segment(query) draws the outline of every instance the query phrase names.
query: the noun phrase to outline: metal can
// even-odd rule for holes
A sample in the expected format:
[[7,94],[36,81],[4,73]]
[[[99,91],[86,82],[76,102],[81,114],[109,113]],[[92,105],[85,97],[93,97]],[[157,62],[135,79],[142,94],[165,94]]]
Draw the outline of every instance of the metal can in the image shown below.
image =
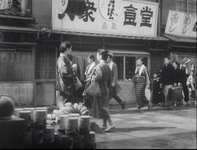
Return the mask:
[[31,111],[31,119],[33,122],[33,114],[35,110],[36,109],[32,107],[30,108],[23,108],[23,110],[30,111]]
[[89,132],[90,130],[90,116],[80,116],[78,120],[78,130],[81,132]]
[[66,122],[65,131],[66,134],[72,134],[77,132],[78,123],[78,119],[75,117],[69,117]]
[[33,116],[33,121],[35,125],[41,125],[45,128],[46,127],[47,119],[47,111],[45,110],[35,110]]
[[70,116],[68,115],[58,115],[57,118],[57,130],[65,130],[65,125],[66,127],[67,118]]
[[25,121],[25,127],[26,129],[30,126],[31,122],[31,111],[27,111],[21,110],[23,111],[18,111],[18,116],[19,118],[23,118]]

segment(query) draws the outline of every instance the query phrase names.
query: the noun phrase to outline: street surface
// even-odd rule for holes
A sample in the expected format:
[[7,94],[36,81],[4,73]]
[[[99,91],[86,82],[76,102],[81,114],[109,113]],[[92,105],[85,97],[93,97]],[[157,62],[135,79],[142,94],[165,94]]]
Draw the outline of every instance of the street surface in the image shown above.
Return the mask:
[[[99,149],[196,149],[196,139],[197,135],[196,130],[196,107],[194,106],[183,107],[181,106],[176,108],[172,110],[166,110],[160,106],[155,106],[152,110],[148,111],[146,107],[142,109],[142,112],[136,112],[135,106],[127,105],[125,110],[121,110],[120,104],[115,106],[110,106],[111,113],[111,117],[113,122],[116,126],[116,128],[107,133],[96,133],[96,148]],[[102,120],[93,118],[90,120],[98,125],[102,125]]]

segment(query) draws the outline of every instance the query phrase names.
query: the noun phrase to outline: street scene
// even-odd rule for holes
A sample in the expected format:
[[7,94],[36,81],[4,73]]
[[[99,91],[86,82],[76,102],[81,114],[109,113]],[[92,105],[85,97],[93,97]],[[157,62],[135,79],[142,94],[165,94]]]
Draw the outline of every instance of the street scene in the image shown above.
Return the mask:
[[197,134],[196,125],[197,88],[197,59],[196,55],[197,31],[197,0],[38,0],[0,0],[0,149],[196,149]]
[[[194,107],[180,108],[172,110],[165,110],[161,107],[157,106],[153,110],[149,111],[146,109],[143,110],[142,113],[137,113],[135,108],[132,106],[126,106],[126,110],[119,110],[116,106],[112,106],[111,116],[114,121],[116,128],[110,132],[106,133],[98,132],[96,135],[96,145],[98,149],[196,149],[196,108]],[[94,120],[98,125],[101,124],[101,120]]]

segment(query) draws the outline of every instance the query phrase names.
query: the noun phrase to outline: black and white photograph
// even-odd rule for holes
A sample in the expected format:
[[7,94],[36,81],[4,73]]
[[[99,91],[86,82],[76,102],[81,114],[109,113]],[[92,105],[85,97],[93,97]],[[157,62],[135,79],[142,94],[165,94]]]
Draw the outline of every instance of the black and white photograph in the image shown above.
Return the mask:
[[0,0],[0,149],[197,149],[197,54],[197,0]]

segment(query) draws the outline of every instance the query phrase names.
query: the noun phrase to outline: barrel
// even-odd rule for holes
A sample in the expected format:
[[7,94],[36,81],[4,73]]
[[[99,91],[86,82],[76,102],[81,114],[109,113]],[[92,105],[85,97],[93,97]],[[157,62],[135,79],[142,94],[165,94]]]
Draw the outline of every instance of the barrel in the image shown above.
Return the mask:
[[77,132],[78,124],[78,118],[74,117],[68,117],[66,122],[65,131],[66,134],[75,134]]
[[90,131],[90,116],[80,116],[78,120],[78,129],[80,132],[85,133]]
[[33,114],[33,121],[35,125],[41,125],[45,128],[46,127],[47,119],[47,110],[38,110],[36,109]]
[[18,111],[18,116],[19,118],[23,118],[25,121],[25,129],[27,129],[31,124],[31,111],[27,111],[21,110],[23,111]]
[[45,143],[49,143],[54,142],[54,135],[55,137],[54,132],[54,127],[50,126],[46,126],[46,127],[43,132],[43,142]]

